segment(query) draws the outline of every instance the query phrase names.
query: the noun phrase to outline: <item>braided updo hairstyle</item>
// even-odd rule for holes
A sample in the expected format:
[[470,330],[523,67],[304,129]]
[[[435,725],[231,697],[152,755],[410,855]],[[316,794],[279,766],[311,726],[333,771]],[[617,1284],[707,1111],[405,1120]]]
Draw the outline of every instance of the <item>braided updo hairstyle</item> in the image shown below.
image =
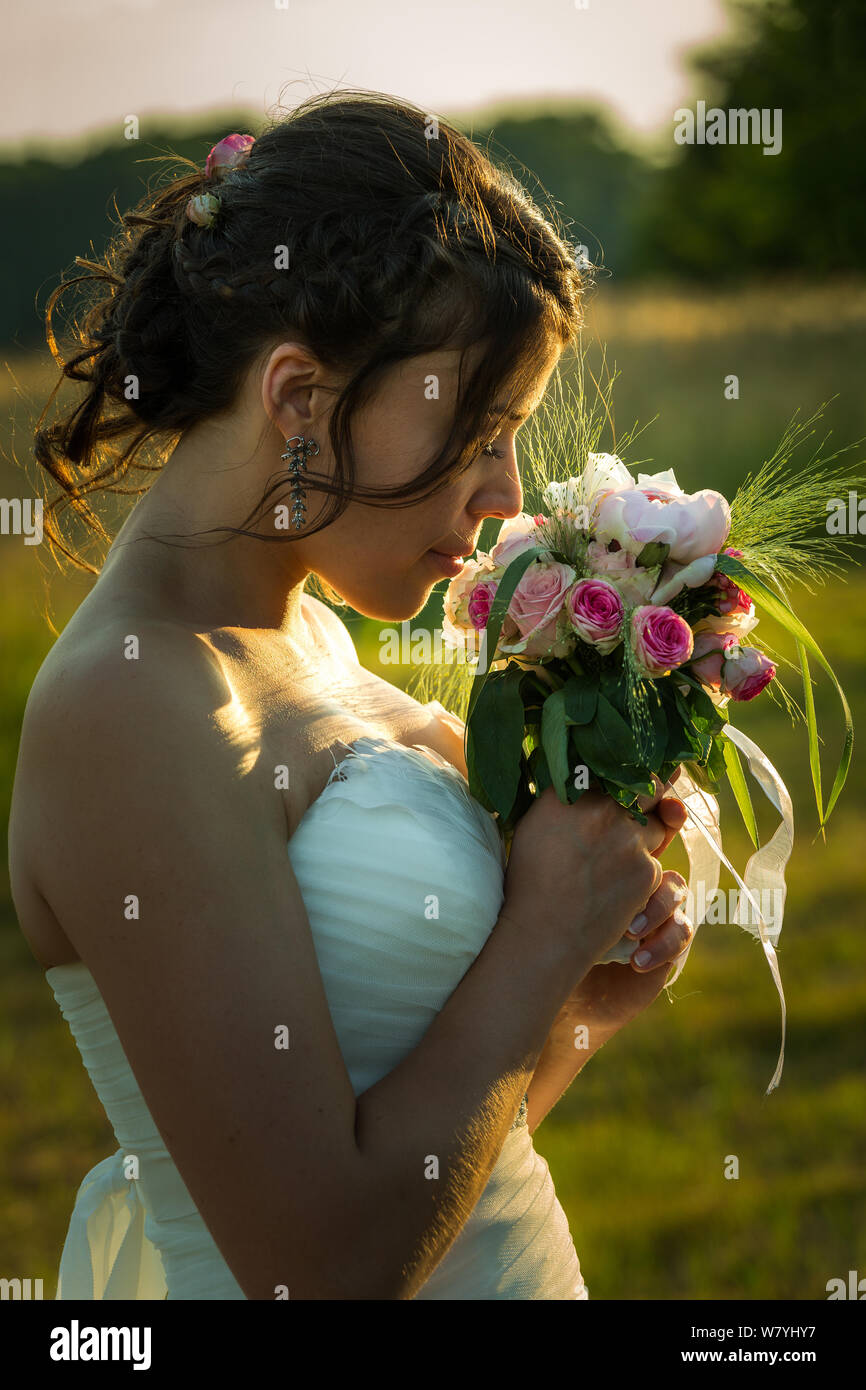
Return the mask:
[[[218,530],[287,542],[325,527],[354,497],[379,498],[378,505],[405,505],[440,490],[496,435],[502,417],[488,413],[500,392],[521,393],[529,387],[556,339],[565,347],[577,338],[586,276],[571,245],[507,170],[497,167],[471,139],[404,101],[376,93],[341,90],[311,97],[258,135],[245,164],[222,173],[216,187],[189,160],[176,160],[183,170],[125,214],[103,261],[76,260],[86,272],[58,285],[46,307],[46,337],[62,373],[37,425],[34,456],[60,488],[43,513],[48,540],[83,570],[99,571],[67,546],[55,518],[60,507],[71,506],[93,534],[110,539],[87,497],[98,492],[140,495],[147,486],[131,486],[129,474],[154,472],[185,430],[231,406],[251,365],[289,336],[304,343],[325,366],[349,378],[330,416],[329,435],[336,463],[333,481],[309,473],[304,484],[333,497],[317,524],[298,533],[266,534],[246,527],[291,480],[276,461],[277,480],[243,526]],[[469,380],[460,379],[453,429],[441,452],[408,487],[360,491],[355,485],[350,426],[353,410],[370,398],[383,372],[412,355],[476,343],[485,351]],[[54,305],[71,284],[88,300],[74,326],[74,348],[64,361],[51,323]],[[215,190],[221,208],[212,226],[198,226],[184,215],[191,195]],[[50,424],[42,423],[65,378],[87,385],[77,405]]]

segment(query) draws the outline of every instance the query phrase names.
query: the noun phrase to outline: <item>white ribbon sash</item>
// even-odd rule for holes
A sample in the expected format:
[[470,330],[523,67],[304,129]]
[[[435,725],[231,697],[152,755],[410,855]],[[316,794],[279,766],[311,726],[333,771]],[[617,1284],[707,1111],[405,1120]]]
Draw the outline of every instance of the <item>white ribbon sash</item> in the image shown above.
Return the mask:
[[[779,1058],[766,1095],[778,1086],[783,1066],[786,1029],[786,1004],[775,947],[781,931],[786,893],[785,869],[793,847],[793,814],[791,798],[780,775],[757,745],[739,730],[726,723],[723,732],[744,755],[751,774],[782,818],[771,839],[749,858],[742,878],[725,854],[722,845],[717,797],[699,788],[683,769],[672,793],[684,803],[688,818],[680,834],[689,862],[688,889],[691,904],[713,902],[718,888],[721,863],[730,871],[740,890],[731,920],[760,940],[780,998],[782,1030]],[[625,937],[595,963],[627,963],[635,950],[635,940]],[[679,978],[705,914],[696,908],[693,939],[676,960],[674,970],[666,983],[667,988]],[[761,907],[772,903],[768,921]],[[703,900],[697,895],[702,888]]]
[[[749,858],[742,879],[722,849],[717,799],[701,790],[682,772],[676,789],[687,810],[689,821],[681,833],[689,860],[689,895],[696,903],[695,889],[703,882],[706,897],[711,898],[718,885],[720,862],[731,872],[740,890],[733,922],[760,939],[780,999],[782,1028],[779,1058],[766,1095],[778,1086],[783,1067],[786,1030],[786,1004],[775,947],[781,931],[786,893],[785,871],[793,846],[793,812],[790,794],[774,766],[756,744],[738,729],[726,723],[723,733],[745,756],[749,770],[767,798],[781,815],[781,821],[771,838]],[[677,960],[676,969],[667,983],[671,984],[679,977],[691,948],[691,944]],[[761,902],[772,905],[769,922],[762,911]]]

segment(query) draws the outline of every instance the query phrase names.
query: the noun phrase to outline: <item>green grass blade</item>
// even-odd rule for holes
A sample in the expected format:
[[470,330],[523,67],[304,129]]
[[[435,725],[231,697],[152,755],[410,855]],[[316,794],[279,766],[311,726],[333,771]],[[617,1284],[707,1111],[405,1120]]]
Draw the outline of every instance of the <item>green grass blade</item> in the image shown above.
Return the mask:
[[722,738],[722,747],[728,780],[747,831],[755,848],[759,848],[759,843],[755,815],[737,747],[727,737]]
[[798,641],[796,645],[801,667],[804,693],[804,707],[808,736],[810,768],[819,814],[823,830],[823,795],[817,725],[812,684],[807,652],[802,642]]
[[[853,751],[853,720],[845,694],[833,670],[813,637],[780,596],[776,594],[745,565],[734,557],[722,554],[717,557],[717,569],[730,577],[755,600],[756,604],[779,623],[792,637],[815,657],[830,677],[838,693],[843,709],[845,725],[845,734],[843,747],[826,809],[822,809],[820,792],[818,798],[820,825],[823,830],[847,779]],[[817,758],[817,731],[815,727],[816,753]]]

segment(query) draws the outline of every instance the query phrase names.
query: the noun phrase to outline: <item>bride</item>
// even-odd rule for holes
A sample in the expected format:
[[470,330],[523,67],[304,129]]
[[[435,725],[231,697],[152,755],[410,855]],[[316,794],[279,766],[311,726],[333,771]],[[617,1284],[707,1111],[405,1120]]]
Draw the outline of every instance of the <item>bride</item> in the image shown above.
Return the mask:
[[[84,1178],[73,1206],[56,1296],[66,1299],[580,1299],[588,1296],[570,1231],[532,1134],[594,1051],[655,998],[692,928],[677,907],[685,885],[658,862],[685,813],[660,787],[644,828],[596,792],[567,807],[548,789],[519,824],[507,863],[495,819],[468,794],[461,723],[437,704],[422,705],[360,666],[344,623],[307,585],[380,621],[408,620],[476,545],[482,520],[521,512],[515,438],[579,327],[583,280],[570,247],[515,183],[459,132],[388,96],[341,92],[311,99],[258,137],[230,136],[129,214],[104,264],[84,263],[92,297],[64,375],[85,384],[77,405],[37,432],[36,456],[61,489],[49,518],[53,543],[75,558],[58,520],[66,503],[98,532],[97,493],[130,490],[136,468],[156,470],[108,550],[96,582],[40,668],[26,707],[10,824],[11,883],[21,927],[68,1023],[120,1146]],[[650,953],[644,964],[592,966],[627,930]]]

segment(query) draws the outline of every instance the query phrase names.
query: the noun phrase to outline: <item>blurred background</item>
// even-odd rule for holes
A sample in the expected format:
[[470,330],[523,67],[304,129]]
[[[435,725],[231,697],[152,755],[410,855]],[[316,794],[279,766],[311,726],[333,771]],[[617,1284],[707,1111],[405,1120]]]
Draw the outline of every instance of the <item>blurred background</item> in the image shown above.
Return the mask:
[[[466,130],[549,204],[602,270],[588,311],[588,350],[618,372],[608,450],[634,421],[648,425],[637,444],[651,471],[672,466],[683,488],[713,486],[728,494],[774,450],[791,416],[827,406],[799,466],[825,441],[824,453],[865,437],[866,259],[866,11],[858,0],[659,0],[547,0],[425,5],[398,0],[207,0],[82,0],[73,8],[48,0],[20,11],[6,37],[0,93],[0,498],[40,495],[31,449],[32,425],[58,375],[44,342],[44,301],[77,255],[101,254],[120,211],[136,202],[158,166],[142,161],[174,151],[202,163],[210,146],[231,130],[255,132],[276,101],[290,107],[312,91],[358,85],[404,97]],[[703,927],[678,985],[594,1057],[535,1135],[566,1210],[592,1299],[823,1299],[828,1279],[866,1272],[866,1140],[863,826],[866,798],[857,758],[824,842],[818,837],[804,732],[767,699],[741,709],[735,720],[766,749],[793,793],[798,828],[779,957],[788,1005],[787,1059],[780,1089],[765,1097],[781,1040],[778,998],[759,944],[736,927]],[[88,1170],[117,1146],[51,994],[16,925],[5,860],[0,866],[0,1275],[43,1278],[50,1298],[76,1189]],[[87,575],[56,572],[46,548],[0,534],[0,820],[6,821],[25,697],[47,650],[90,586]],[[856,553],[844,584],[795,596],[797,608],[837,671],[861,729],[866,708],[862,627],[866,587]],[[697,105],[781,111],[782,149],[771,156],[758,144],[677,144],[677,112]],[[341,609],[364,664],[403,685],[411,671],[378,664],[380,625]],[[837,700],[822,676],[815,693],[829,771],[841,746]],[[723,798],[728,854],[741,866],[748,850],[731,803]],[[412,627],[441,625],[443,582]],[[729,1155],[739,1158],[739,1179],[724,1178]],[[739,379],[736,399],[724,394],[730,376]]]

